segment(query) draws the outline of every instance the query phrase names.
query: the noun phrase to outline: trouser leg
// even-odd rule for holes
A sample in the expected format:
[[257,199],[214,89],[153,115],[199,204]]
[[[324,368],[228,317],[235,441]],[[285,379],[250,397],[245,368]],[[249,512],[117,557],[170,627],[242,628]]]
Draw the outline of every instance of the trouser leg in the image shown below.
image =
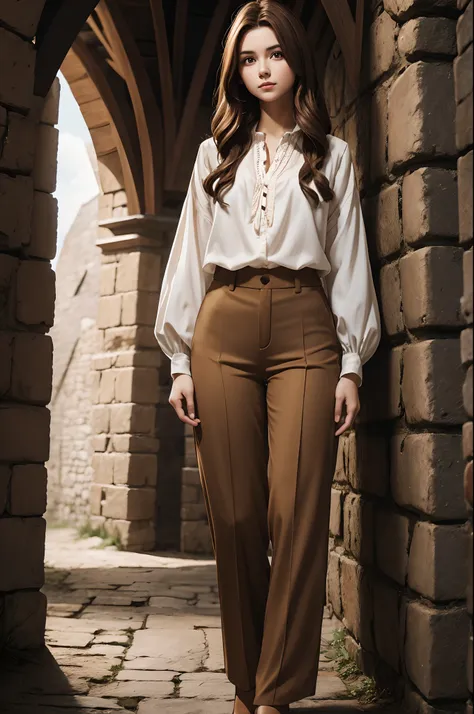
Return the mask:
[[[198,462],[215,552],[221,613],[225,668],[229,681],[246,691],[255,687],[255,676],[261,645],[270,567],[268,558],[269,536],[267,519],[268,497],[267,463],[268,451],[265,393],[265,384],[254,373],[220,361],[220,331],[223,321],[233,317],[232,308],[235,300],[228,306],[222,288],[220,294],[210,295],[196,329],[191,362],[195,391],[196,412],[202,423],[194,430]],[[248,323],[244,320],[238,348],[245,357],[245,327]],[[238,315],[233,324],[235,339],[239,339]],[[212,306],[218,303],[220,310],[214,311]],[[250,300],[254,291],[246,291]]]

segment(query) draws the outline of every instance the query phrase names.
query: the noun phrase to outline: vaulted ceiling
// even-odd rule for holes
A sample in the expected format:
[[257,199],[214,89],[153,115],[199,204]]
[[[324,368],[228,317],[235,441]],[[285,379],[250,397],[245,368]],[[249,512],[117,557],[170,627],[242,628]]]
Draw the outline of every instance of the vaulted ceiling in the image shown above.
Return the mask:
[[[126,190],[130,213],[159,213],[163,206],[182,197],[183,179],[189,172],[187,156],[208,131],[212,100],[222,49],[222,38],[236,11],[244,3],[233,0],[101,0],[97,3],[92,0],[47,0],[37,34],[38,58],[35,93],[45,95],[60,65],[81,107],[91,132],[98,157],[115,173],[120,173]],[[344,55],[349,75],[357,83],[364,0],[289,0],[288,4],[303,21],[315,50],[317,67],[323,68],[329,51],[336,35]]]

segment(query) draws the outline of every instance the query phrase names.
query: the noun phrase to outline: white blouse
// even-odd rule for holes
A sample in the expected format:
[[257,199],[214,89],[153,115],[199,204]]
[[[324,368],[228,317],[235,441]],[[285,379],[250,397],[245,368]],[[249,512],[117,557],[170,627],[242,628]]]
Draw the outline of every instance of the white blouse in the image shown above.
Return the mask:
[[160,347],[171,361],[171,374],[182,373],[190,374],[190,350],[196,318],[206,292],[212,281],[216,264],[234,271],[246,265],[271,269],[279,265],[294,269],[309,267],[318,269],[335,318],[337,334],[343,349],[341,374],[356,373],[362,384],[362,365],[376,352],[381,336],[380,315],[369,261],[366,234],[349,146],[346,142],[328,134],[329,148],[321,169],[327,177],[335,195],[331,203],[323,200],[313,180],[309,185],[322,199],[317,208],[309,202],[299,186],[298,173],[304,161],[301,146],[303,134],[297,123],[293,130],[285,132],[281,138],[268,172],[265,171],[265,134],[253,127],[251,148],[238,166],[234,184],[223,196],[230,208],[223,208],[204,191],[202,181],[220,162],[212,135],[200,143],[163,279],[156,319],[155,335]]

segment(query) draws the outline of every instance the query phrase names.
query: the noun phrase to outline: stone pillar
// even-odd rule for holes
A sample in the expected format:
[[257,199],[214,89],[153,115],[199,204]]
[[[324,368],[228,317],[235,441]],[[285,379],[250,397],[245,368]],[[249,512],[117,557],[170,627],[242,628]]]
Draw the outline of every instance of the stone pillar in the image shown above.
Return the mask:
[[101,333],[102,351],[93,358],[95,377],[93,417],[94,481],[91,490],[92,525],[103,525],[109,534],[118,536],[124,548],[132,550],[154,550],[157,541],[156,522],[162,512],[166,519],[166,475],[160,472],[168,466],[159,462],[161,434],[158,428],[157,410],[166,393],[160,389],[160,368],[166,359],[158,347],[153,331],[167,245],[167,231],[174,231],[177,215],[133,216],[102,221],[101,226],[109,234],[97,240],[102,253],[99,308],[97,326]]
[[41,646],[44,642],[46,598],[40,591],[44,583],[44,552],[46,493],[46,470],[43,463],[48,459],[50,414],[47,405],[51,396],[52,350],[51,338],[46,334],[53,323],[55,283],[50,261],[55,256],[57,216],[56,200],[52,196],[56,186],[57,131],[59,84],[55,82],[46,100],[33,96],[35,51],[32,39],[44,2],[30,3],[31,7],[7,1],[0,10],[0,219],[0,648],[21,649]]
[[327,589],[329,603],[349,632],[346,644],[362,671],[405,698],[403,712],[435,712],[435,700],[443,700],[458,712],[468,696],[465,678],[468,617],[465,598],[468,536],[466,525],[467,510],[463,492],[462,427],[465,417],[462,395],[463,375],[459,359],[460,339],[465,323],[460,308],[464,244],[459,246],[457,162],[458,150],[453,129],[456,111],[453,61],[456,54],[456,0],[442,0],[431,5],[419,0],[388,0],[372,3],[365,32],[362,78],[359,96],[355,96],[344,80],[341,55],[336,45],[329,60],[326,84],[334,132],[350,143],[363,204],[374,276],[382,311],[383,337],[377,354],[366,366],[360,394],[362,409],[354,432],[342,437],[332,497],[331,534]]
[[457,22],[457,47],[458,55],[454,63],[456,99],[456,141],[459,157],[457,161],[459,194],[459,243],[463,251],[463,293],[460,306],[465,325],[461,335],[461,360],[464,370],[463,399],[465,414],[468,420],[463,424],[464,495],[469,509],[469,545],[467,605],[470,621],[468,648],[467,682],[470,696],[466,709],[466,714],[472,714],[474,694],[473,677],[473,433],[473,249],[473,121],[472,113],[473,93],[472,65],[473,47],[473,0],[458,0],[458,8],[462,12]]

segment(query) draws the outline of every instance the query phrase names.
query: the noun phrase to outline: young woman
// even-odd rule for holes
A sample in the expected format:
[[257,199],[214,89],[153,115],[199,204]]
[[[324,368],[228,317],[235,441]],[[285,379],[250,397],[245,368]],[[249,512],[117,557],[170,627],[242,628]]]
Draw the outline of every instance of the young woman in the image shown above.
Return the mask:
[[[211,137],[201,141],[164,276],[157,315],[156,336],[161,349],[171,360],[172,388],[169,401],[182,421],[193,426],[196,451],[216,559],[226,674],[236,688],[234,714],[289,712],[289,703],[315,694],[326,580],[330,494],[339,436],[352,426],[359,409],[358,388],[362,382],[362,365],[374,354],[380,339],[380,316],[369,263],[365,229],[348,143],[331,135],[324,110],[320,108],[311,48],[302,23],[284,6],[274,0],[262,0],[241,6],[226,36]],[[271,567],[267,556],[270,540],[272,547]]]

